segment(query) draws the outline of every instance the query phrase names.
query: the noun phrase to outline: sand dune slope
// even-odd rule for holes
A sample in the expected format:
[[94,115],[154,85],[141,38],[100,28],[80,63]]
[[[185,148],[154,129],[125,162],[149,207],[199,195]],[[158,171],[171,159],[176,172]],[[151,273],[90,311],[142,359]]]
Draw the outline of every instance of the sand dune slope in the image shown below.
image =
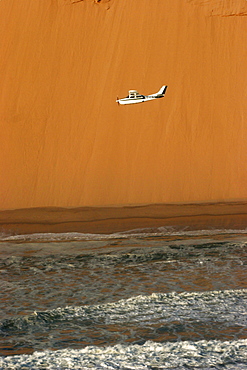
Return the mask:
[[[80,0],[1,0],[0,5],[1,48],[0,67],[1,78],[0,87],[0,209],[55,206],[66,207],[117,205],[128,204],[243,200],[247,198],[247,23],[247,2],[243,0],[134,0],[114,0],[106,1]],[[118,106],[115,101],[117,96],[125,97],[129,89],[136,89],[145,94],[155,93],[164,84],[169,85],[164,99],[133,106]]]

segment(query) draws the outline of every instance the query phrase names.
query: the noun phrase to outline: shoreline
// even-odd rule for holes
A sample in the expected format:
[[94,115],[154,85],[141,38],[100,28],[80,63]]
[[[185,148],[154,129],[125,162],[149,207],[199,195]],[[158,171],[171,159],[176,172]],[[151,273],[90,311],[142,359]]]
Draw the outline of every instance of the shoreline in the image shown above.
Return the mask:
[[186,227],[190,230],[209,229],[245,229],[247,226],[247,201],[235,201],[233,202],[226,202],[171,204],[155,204],[139,205],[96,207],[82,207],[72,208],[52,207],[6,210],[0,211],[0,233],[13,235],[20,234],[45,233],[57,233],[74,232],[98,234],[108,234],[142,228],[153,228],[169,226],[178,227]]

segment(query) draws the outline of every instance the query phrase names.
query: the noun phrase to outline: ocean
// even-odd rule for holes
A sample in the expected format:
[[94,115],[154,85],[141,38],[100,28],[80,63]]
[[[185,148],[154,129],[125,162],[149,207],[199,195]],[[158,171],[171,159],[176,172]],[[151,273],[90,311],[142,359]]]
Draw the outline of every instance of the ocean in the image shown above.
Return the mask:
[[205,230],[189,231],[185,228],[178,230],[165,228],[143,229],[106,235],[71,233],[58,234],[2,235],[0,241],[1,310],[0,325],[0,369],[118,369],[129,370],[186,369],[247,369],[247,230]]

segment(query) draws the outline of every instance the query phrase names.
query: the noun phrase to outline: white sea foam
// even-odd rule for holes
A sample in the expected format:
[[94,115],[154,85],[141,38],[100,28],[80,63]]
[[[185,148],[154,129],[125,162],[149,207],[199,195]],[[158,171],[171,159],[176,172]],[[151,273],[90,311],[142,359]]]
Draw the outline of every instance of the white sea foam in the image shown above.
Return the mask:
[[194,230],[187,230],[187,228],[182,228],[184,229],[178,231],[176,227],[160,227],[151,229],[147,228],[141,229],[136,229],[123,232],[119,232],[110,234],[95,234],[74,232],[62,233],[38,233],[28,234],[12,235],[0,234],[0,241],[10,242],[17,241],[29,242],[31,241],[35,242],[60,241],[101,240],[122,239],[137,238],[160,237],[172,236],[176,237],[189,237],[208,236],[236,234],[241,234],[239,235],[247,234],[247,229],[237,230],[239,229],[216,229]]
[[99,369],[120,369],[149,370],[155,368],[163,369],[206,368],[215,369],[222,365],[226,369],[247,369],[247,339],[232,341],[206,341],[204,340],[195,342],[187,341],[159,343],[148,341],[142,345],[130,345],[128,346],[119,344],[111,347],[100,347],[92,346],[77,350],[67,349],[55,351],[34,352],[32,355],[18,355],[0,358],[0,367],[2,370],[37,369],[59,370],[68,369],[78,370]]

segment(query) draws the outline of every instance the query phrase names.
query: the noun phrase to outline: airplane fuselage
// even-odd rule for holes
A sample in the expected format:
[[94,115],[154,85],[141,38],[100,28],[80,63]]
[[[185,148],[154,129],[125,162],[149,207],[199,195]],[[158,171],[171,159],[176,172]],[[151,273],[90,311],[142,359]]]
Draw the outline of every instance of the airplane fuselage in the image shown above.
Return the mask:
[[122,105],[130,104],[134,104],[141,103],[146,101],[150,101],[158,98],[162,98],[164,96],[143,96],[141,97],[132,98],[126,97],[128,98],[119,99],[117,102]]
[[126,98],[118,99],[116,101],[118,104],[123,105],[137,104],[140,103],[157,99],[164,97],[165,91],[166,93],[167,86],[162,86],[158,93],[149,95],[143,95],[139,94],[136,90],[131,90],[130,89],[129,94]]

